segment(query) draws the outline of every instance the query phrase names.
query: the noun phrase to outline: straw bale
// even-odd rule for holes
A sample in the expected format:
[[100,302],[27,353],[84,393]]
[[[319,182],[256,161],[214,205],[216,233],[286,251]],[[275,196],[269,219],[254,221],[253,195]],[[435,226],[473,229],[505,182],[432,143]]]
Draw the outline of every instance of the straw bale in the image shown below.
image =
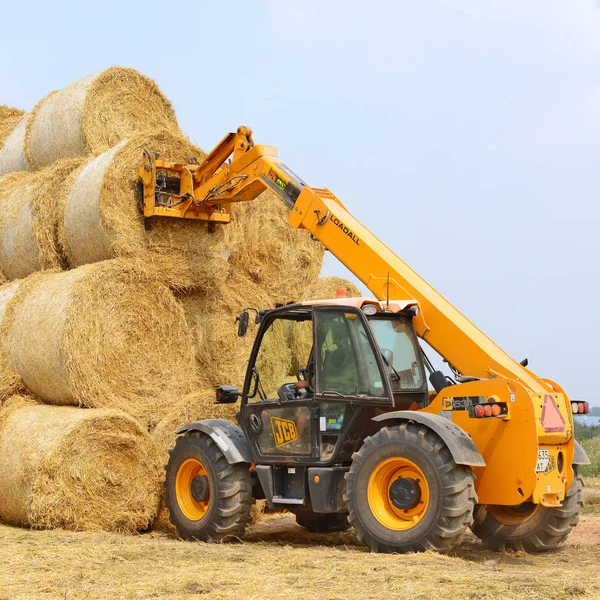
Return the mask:
[[177,436],[175,432],[179,427],[194,421],[212,418],[221,418],[236,422],[235,414],[239,409],[239,404],[233,404],[219,405],[215,404],[215,393],[214,389],[200,389],[168,403],[169,409],[163,418],[152,431],[151,435],[158,449],[163,460],[161,464],[165,463],[168,459],[168,450],[173,447]]
[[313,240],[307,230],[294,230],[288,222],[290,211],[283,201],[271,191],[265,191],[254,201],[237,203],[232,211],[232,222],[226,226],[227,232],[228,247],[231,251],[230,263],[233,270],[244,274],[253,282],[260,285],[276,304],[284,304],[295,298],[300,290],[314,281],[320,273],[325,249],[320,242]]
[[0,146],[0,176],[8,173],[31,170],[25,151],[25,139],[26,131],[29,115],[24,115],[17,123]]
[[182,395],[190,391],[190,374],[195,370],[192,340],[181,305],[163,284],[149,278],[151,272],[139,273],[133,264],[121,259],[99,263],[60,273],[36,273],[22,282],[6,310],[0,343],[10,371],[18,375],[28,389],[48,403],[99,408],[120,408],[148,427],[153,426],[162,415],[165,395]]
[[9,279],[23,278],[33,272],[48,269],[57,269],[66,267],[66,259],[58,242],[58,226],[62,212],[69,183],[76,173],[83,165],[82,159],[64,159],[37,173],[20,172],[10,174],[0,178],[0,267]]
[[[314,283],[306,288],[300,296],[299,301],[322,300],[335,298],[339,288],[345,288],[349,297],[359,297],[362,295],[356,285],[350,281],[339,277],[330,276],[326,277],[318,278]],[[312,345],[312,326],[307,322],[302,323],[295,323],[290,328],[290,345],[292,358],[291,363],[291,373],[295,373],[302,368],[306,368]]]
[[135,420],[121,411],[109,409],[84,409],[36,404],[30,399],[18,397],[9,401],[0,411],[0,490],[0,519],[11,524],[77,530],[98,530],[132,532],[147,528],[158,512],[160,477],[156,449],[150,437]]
[[86,77],[50,94],[35,106],[27,126],[25,151],[33,169],[40,169],[61,158],[72,158],[90,155],[97,155],[109,149],[125,139],[147,130],[167,129],[175,133],[181,133],[171,104],[161,92],[155,82],[135,70],[121,67],[112,67],[105,71]]
[[224,229],[218,226],[213,233],[209,233],[207,224],[172,218],[154,218],[150,231],[145,230],[143,217],[138,207],[136,189],[144,149],[149,149],[174,162],[185,162],[190,156],[203,157],[202,151],[184,138],[164,130],[157,133],[140,135],[119,144],[88,163],[71,186],[66,202],[63,224],[59,231],[59,237],[72,267],[120,256],[138,258],[141,265],[154,261],[159,263],[174,285],[191,286],[205,286],[226,278],[229,272],[229,253],[226,247]]
[[350,298],[363,296],[357,286],[349,280],[334,276],[320,277],[305,289],[300,296],[300,301],[321,300],[336,298],[337,290],[344,288],[347,294]]
[[[252,307],[258,309],[275,307],[272,299],[267,295],[262,287],[248,280],[238,273],[234,272],[226,283],[203,290],[189,291],[180,295],[187,319],[195,338],[196,358],[199,379],[208,387],[223,385],[234,385],[242,390],[247,363],[257,329],[254,325],[254,313],[251,313],[250,326],[247,335],[242,338],[238,337],[235,317],[243,308]],[[282,380],[288,372],[291,358],[289,347],[283,327],[279,326],[267,342],[273,347],[267,347],[263,353],[264,366],[261,370],[261,380],[266,387],[272,381]]]
[[5,105],[0,105],[0,147],[2,146],[7,138],[24,115],[24,111]]
[[[21,384],[20,378],[8,368],[5,353],[0,351],[0,407],[3,401],[15,392],[19,391]],[[2,331],[6,310],[9,303],[16,293],[20,285],[21,281],[16,281],[5,284],[0,287],[0,332]]]

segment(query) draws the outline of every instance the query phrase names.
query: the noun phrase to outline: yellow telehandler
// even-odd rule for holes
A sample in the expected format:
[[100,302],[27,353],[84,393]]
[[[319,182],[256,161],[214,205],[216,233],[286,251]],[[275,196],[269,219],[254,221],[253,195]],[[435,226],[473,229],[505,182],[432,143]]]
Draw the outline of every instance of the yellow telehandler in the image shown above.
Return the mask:
[[[181,538],[214,541],[243,534],[253,499],[265,497],[271,507],[292,510],[299,524],[312,531],[338,531],[352,526],[374,552],[445,551],[455,546],[469,527],[491,548],[545,551],[564,541],[577,521],[582,505],[582,481],[576,468],[590,461],[574,437],[573,414],[590,410],[586,403],[572,403],[558,383],[535,375],[524,362],[516,362],[350,214],[330,190],[309,187],[277,158],[276,148],[254,144],[250,128],[242,127],[226,136],[201,163],[177,164],[146,150],[140,170],[139,202],[148,225],[156,217],[186,218],[209,222],[209,228],[229,222],[231,203],[251,200],[269,188],[290,207],[289,225],[308,230],[372,292],[373,298],[337,298],[256,311],[257,333],[242,392],[225,385],[217,389],[217,403],[241,402],[236,424],[218,418],[182,425],[166,469],[166,500],[172,520]],[[277,326],[300,328],[313,344],[294,381],[273,382],[262,359],[264,345]],[[434,369],[418,339],[425,341],[448,363],[452,377]],[[239,314],[239,335],[246,333],[250,314],[248,308]]]

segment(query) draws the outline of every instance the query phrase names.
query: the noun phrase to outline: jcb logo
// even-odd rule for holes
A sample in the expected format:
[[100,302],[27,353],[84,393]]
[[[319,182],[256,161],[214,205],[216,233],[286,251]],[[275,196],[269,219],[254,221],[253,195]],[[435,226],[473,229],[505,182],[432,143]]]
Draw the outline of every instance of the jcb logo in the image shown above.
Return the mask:
[[276,447],[280,447],[298,439],[298,433],[295,422],[274,417],[270,418],[274,438]]

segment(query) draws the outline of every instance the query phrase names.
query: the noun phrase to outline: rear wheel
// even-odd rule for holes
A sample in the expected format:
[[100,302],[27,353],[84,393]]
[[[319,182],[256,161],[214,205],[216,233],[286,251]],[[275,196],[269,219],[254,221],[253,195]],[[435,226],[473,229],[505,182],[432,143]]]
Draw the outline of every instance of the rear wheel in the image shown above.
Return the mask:
[[175,447],[169,451],[170,458],[166,468],[166,480],[164,484],[166,491],[166,504],[170,511],[169,519],[176,528],[178,534],[182,539],[218,542],[228,537],[238,537],[244,534],[246,524],[250,521],[250,508],[253,500],[251,476],[247,465],[239,464],[230,465],[220,449],[210,437],[197,431],[178,437]]
[[575,476],[561,507],[547,507],[526,502],[516,506],[482,505],[476,507],[473,531],[489,548],[499,551],[509,549],[530,552],[542,552],[555,548],[567,538],[573,527],[577,524],[583,504],[583,480],[575,471]]
[[330,533],[344,531],[350,528],[347,514],[336,514],[338,513],[327,514],[315,513],[311,511],[298,511],[296,514],[296,522],[301,526],[313,533]]
[[353,462],[347,476],[347,492],[344,498],[349,504],[349,520],[356,530],[359,537],[375,552],[411,552],[428,550],[447,551],[456,545],[473,521],[473,511],[476,501],[473,472],[470,468],[456,464],[446,445],[438,435],[425,426],[405,423],[400,425],[383,428],[375,435],[366,439],[362,447],[353,457]]

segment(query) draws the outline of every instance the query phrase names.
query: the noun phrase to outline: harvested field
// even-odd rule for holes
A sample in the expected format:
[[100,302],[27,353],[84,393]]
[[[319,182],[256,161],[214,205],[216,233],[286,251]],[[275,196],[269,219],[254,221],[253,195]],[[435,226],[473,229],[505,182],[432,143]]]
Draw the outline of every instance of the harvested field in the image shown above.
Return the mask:
[[600,557],[600,517],[585,517],[561,549],[542,555],[489,552],[472,535],[450,556],[430,553],[407,555],[373,555],[350,533],[323,535],[309,534],[295,524],[290,514],[270,515],[252,527],[242,543],[216,545],[180,542],[157,532],[135,536],[55,531],[32,531],[0,526],[0,600],[64,599],[113,600],[124,598],[145,598],[238,600],[317,599],[339,600],[380,598],[422,600],[550,600],[591,599],[600,597],[600,579],[596,570]]

